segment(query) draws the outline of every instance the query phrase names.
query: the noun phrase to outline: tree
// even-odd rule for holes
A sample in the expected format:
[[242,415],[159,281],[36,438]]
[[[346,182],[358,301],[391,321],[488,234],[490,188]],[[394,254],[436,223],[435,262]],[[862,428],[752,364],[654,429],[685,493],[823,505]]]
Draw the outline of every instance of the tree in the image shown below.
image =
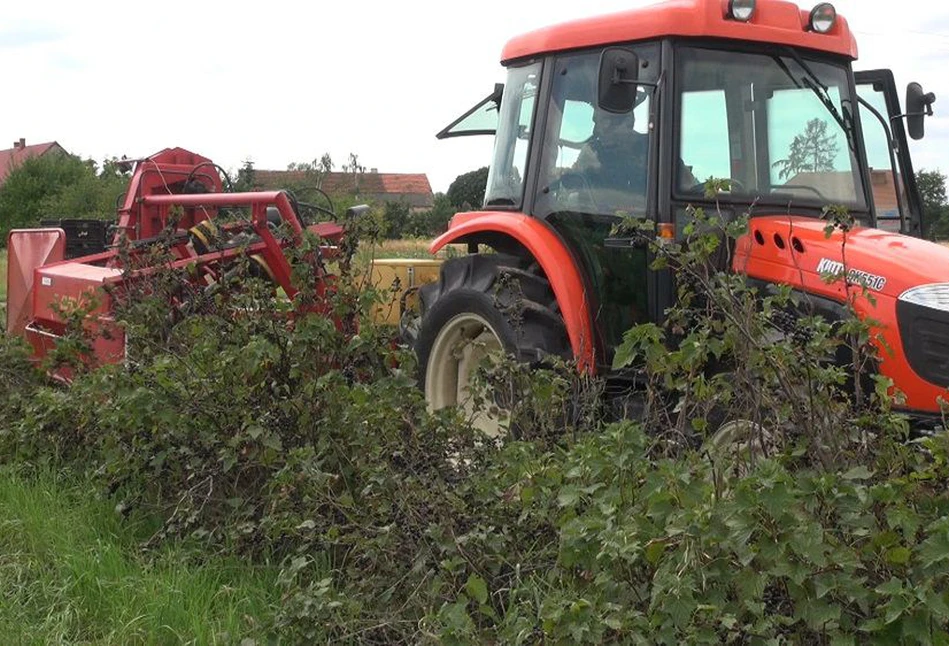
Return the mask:
[[406,228],[409,222],[411,214],[409,205],[401,201],[386,201],[383,214],[384,228],[384,236],[388,239],[401,239],[406,232]]
[[117,200],[127,187],[127,175],[120,160],[106,160],[100,172],[93,160],[82,161],[78,156],[64,154],[49,154],[28,158],[11,171],[0,190],[0,245],[5,242],[7,232],[13,228],[35,226],[45,219],[80,218],[98,218],[109,219],[115,217]]
[[354,192],[358,193],[359,189],[359,178],[365,171],[365,167],[359,163],[357,154],[350,152],[349,155],[349,162],[342,167],[344,172],[351,173],[353,174],[354,182]]
[[85,163],[87,172],[78,176],[75,181],[61,186],[58,191],[46,196],[40,203],[41,219],[81,218],[86,219],[110,219],[115,218],[119,202],[124,197],[128,187],[129,176],[120,171],[116,165],[106,162],[101,171],[97,171],[95,163],[88,159]]
[[405,234],[416,237],[432,237],[443,233],[447,230],[450,219],[459,210],[452,206],[445,193],[435,193],[433,207],[429,210],[419,212],[412,214],[405,230]]
[[287,165],[287,171],[293,171],[302,172],[304,176],[304,183],[309,186],[315,186],[321,189],[323,180],[327,174],[333,171],[334,165],[330,153],[326,152],[318,159],[314,158],[311,162],[294,162]]
[[234,186],[234,190],[238,192],[245,192],[254,190],[256,182],[256,175],[253,160],[245,160],[243,166],[238,170],[237,179]]
[[333,161],[329,153],[325,152],[321,157],[317,165],[319,170],[325,174],[333,171],[334,165]]
[[309,162],[295,162],[288,164],[287,170],[301,173],[300,177],[287,181],[283,188],[291,190],[300,201],[314,203],[322,203],[324,198],[321,192],[325,177],[333,171],[334,164],[329,153],[325,151],[319,158],[315,158]]
[[916,181],[922,202],[923,218],[931,234],[936,237],[941,238],[949,237],[949,199],[947,199],[946,176],[938,170],[928,171],[921,168],[916,174]]
[[835,137],[827,133],[828,123],[816,117],[808,122],[803,132],[795,137],[790,146],[788,158],[776,161],[772,166],[782,168],[778,176],[782,179],[790,178],[801,172],[827,172],[833,170],[838,147]]
[[458,176],[449,187],[447,195],[450,204],[457,208],[480,208],[483,203],[484,199],[488,176],[488,167],[484,167],[468,172]]

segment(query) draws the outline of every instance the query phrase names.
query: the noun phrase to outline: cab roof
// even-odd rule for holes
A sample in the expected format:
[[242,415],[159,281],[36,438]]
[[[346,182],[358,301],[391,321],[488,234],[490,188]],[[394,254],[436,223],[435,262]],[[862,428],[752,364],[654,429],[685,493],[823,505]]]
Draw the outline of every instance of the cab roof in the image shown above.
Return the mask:
[[547,27],[518,36],[510,40],[503,49],[501,60],[504,65],[517,60],[553,52],[671,36],[717,38],[788,45],[857,58],[857,44],[845,18],[839,15],[833,28],[827,35],[808,30],[810,9],[802,9],[793,3],[782,0],[757,0],[757,7],[750,22],[744,23],[728,18],[728,0],[668,0],[658,4],[608,15],[583,19]]

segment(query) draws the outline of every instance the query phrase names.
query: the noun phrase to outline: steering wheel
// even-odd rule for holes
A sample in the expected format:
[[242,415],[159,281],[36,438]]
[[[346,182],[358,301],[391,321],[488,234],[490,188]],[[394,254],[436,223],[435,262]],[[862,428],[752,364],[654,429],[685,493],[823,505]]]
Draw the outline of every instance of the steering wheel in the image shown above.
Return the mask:
[[810,191],[817,195],[822,201],[831,201],[815,187],[807,185],[792,185],[794,184],[777,185],[769,184],[769,189],[775,190],[780,193],[781,189],[800,190],[805,190]]
[[594,196],[595,194],[588,178],[579,172],[573,171],[565,171],[555,180],[549,186],[550,192],[557,196],[558,201],[563,202],[567,202],[563,197],[582,195],[580,200],[581,204],[585,203],[592,207],[593,211],[598,212],[599,208],[596,200]]

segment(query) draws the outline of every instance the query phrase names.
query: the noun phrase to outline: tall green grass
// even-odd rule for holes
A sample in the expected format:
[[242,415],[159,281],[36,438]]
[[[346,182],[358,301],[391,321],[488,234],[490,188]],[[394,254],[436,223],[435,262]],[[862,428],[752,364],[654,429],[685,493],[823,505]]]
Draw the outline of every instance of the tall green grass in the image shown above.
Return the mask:
[[146,522],[124,520],[108,501],[97,498],[91,486],[48,475],[29,479],[3,470],[0,474],[0,642],[12,644],[86,643],[115,644],[161,643],[228,644],[261,637],[278,601],[275,570],[257,568],[239,560],[199,554],[198,550],[175,546],[145,556],[138,548],[151,531]]

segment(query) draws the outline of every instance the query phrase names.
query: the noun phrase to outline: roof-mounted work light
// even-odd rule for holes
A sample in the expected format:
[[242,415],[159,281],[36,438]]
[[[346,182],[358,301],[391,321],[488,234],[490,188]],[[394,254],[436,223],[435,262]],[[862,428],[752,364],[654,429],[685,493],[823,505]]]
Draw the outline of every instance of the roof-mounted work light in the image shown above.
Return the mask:
[[835,25],[837,16],[836,11],[833,5],[829,3],[820,3],[811,11],[810,18],[810,28],[817,33],[825,34],[831,31]]
[[728,9],[729,17],[740,22],[746,22],[750,21],[754,13],[756,4],[755,0],[729,0]]

